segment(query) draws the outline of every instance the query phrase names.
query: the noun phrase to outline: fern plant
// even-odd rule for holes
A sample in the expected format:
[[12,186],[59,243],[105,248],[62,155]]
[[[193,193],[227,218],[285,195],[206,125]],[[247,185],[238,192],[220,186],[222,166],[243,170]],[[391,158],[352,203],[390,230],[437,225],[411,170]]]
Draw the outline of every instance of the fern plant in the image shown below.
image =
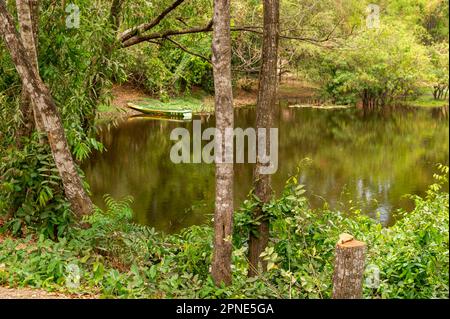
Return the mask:
[[65,198],[61,180],[48,147],[39,143],[35,137],[26,142],[23,149],[9,148],[2,157],[0,163],[0,214],[6,221],[2,228],[3,232],[8,229],[15,235],[24,235],[28,226],[47,236],[54,239],[64,235],[68,226],[72,221],[69,205]]

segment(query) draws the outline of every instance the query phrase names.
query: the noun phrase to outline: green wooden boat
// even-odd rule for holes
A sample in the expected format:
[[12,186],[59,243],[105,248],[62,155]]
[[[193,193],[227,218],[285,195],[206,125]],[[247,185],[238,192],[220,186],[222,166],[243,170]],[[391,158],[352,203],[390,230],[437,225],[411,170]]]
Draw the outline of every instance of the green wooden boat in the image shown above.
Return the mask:
[[182,110],[176,109],[170,109],[158,108],[147,105],[140,105],[133,103],[127,103],[127,106],[132,109],[139,111],[145,114],[161,115],[177,117],[185,119],[192,119],[192,110],[188,110],[186,109]]

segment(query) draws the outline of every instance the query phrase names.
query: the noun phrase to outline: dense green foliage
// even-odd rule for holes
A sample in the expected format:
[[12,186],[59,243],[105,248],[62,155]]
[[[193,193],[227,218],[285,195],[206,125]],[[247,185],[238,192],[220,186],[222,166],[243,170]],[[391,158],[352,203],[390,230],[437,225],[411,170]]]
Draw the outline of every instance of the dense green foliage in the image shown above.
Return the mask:
[[[179,49],[174,49],[173,45],[162,44],[159,46],[152,46],[132,48],[122,56],[128,81],[133,84],[143,89],[163,101],[176,94],[186,93],[194,86],[200,87],[210,93],[213,91],[212,74],[212,67],[210,63],[199,57],[191,55]],[[196,43],[196,51],[203,51],[197,53],[204,55],[206,59],[210,58],[210,39],[204,35],[199,37],[198,41],[192,40],[191,44]]]
[[416,95],[419,87],[432,82],[429,78],[431,65],[425,47],[418,45],[414,37],[404,31],[403,26],[383,26],[378,30],[367,32],[348,43],[346,47],[326,56],[322,75],[328,73],[329,77],[324,76],[321,80],[325,83],[324,90],[332,97],[335,102],[341,103],[350,102],[354,104],[361,99],[365,105],[388,105],[405,96]]
[[62,190],[61,181],[47,145],[46,147],[30,140],[20,152],[15,147],[8,150],[0,166],[0,173],[2,177],[0,203],[0,211],[9,213],[5,218],[7,221],[3,227],[11,229],[14,235],[21,235],[26,226],[36,227],[47,236],[54,239],[58,236],[62,236],[71,218],[69,207]]
[[100,294],[105,297],[202,298],[262,298],[266,297],[285,298],[330,298],[334,247],[339,234],[346,231],[367,243],[368,249],[366,265],[376,265],[380,271],[380,283],[377,289],[365,285],[364,294],[365,298],[449,298],[449,266],[448,251],[449,229],[448,194],[440,189],[447,181],[448,168],[442,166],[443,176],[436,176],[438,182],[431,186],[425,198],[414,196],[416,208],[390,229],[383,228],[372,219],[359,215],[347,217],[338,212],[326,210],[311,210],[303,194],[303,189],[294,176],[289,180],[282,196],[263,207],[265,211],[271,218],[272,224],[270,245],[264,254],[269,264],[269,271],[252,279],[247,279],[246,234],[256,222],[249,219],[251,207],[256,203],[255,198],[247,200],[236,214],[233,259],[233,286],[216,288],[209,275],[212,235],[212,228],[206,225],[189,228],[176,235],[157,234],[153,229],[129,223],[132,213],[129,207],[129,200],[118,202],[106,197],[107,208],[105,212],[98,210],[88,218],[93,227],[87,229],[72,229],[70,235],[55,242],[47,239],[42,235],[38,237],[31,235],[21,240],[5,238],[0,244],[0,282],[15,286],[27,285],[52,290],[67,290],[66,283],[69,265],[77,265],[80,270],[80,286],[69,290],[76,293]]
[[[110,59],[103,61],[105,57],[104,46],[115,41],[107,23],[108,14],[106,7],[99,7],[90,1],[75,1],[79,6],[84,8],[91,16],[81,15],[80,29],[67,29],[65,20],[66,14],[65,9],[51,1],[41,1],[38,55],[39,61],[40,75],[49,88],[59,108],[67,134],[70,145],[74,148],[81,143],[85,143],[89,146],[89,136],[95,114],[96,105],[107,97],[107,95],[97,95],[95,81],[99,72],[106,75],[101,87],[108,88],[111,84],[111,78],[123,79],[124,75],[120,65],[116,60]],[[11,60],[2,43],[0,43],[0,91],[7,97],[15,117],[16,126],[20,122],[16,101],[21,89],[20,81]],[[15,3],[11,2],[11,13]],[[92,43],[104,44],[92,46]]]
[[448,97],[449,83],[449,44],[444,42],[433,45],[430,49],[431,60],[433,67],[433,74],[434,78],[433,89],[433,95],[434,99],[445,99]]
[[[332,50],[324,50],[310,45],[298,44],[294,55],[304,59],[292,59],[293,65],[301,70],[304,75],[321,84],[324,98],[340,104],[355,104],[361,100],[365,107],[388,106],[404,98],[412,98],[420,96],[424,88],[439,88],[441,94],[435,98],[446,99],[445,93],[448,89],[448,7],[445,1],[402,1],[383,1],[369,2],[380,6],[380,11],[377,17],[378,25],[371,25],[371,20],[361,19],[362,24],[357,24],[356,31],[350,36],[344,39],[339,39]],[[355,8],[363,10],[369,3],[362,1]],[[363,17],[367,17],[374,13],[366,12]]]

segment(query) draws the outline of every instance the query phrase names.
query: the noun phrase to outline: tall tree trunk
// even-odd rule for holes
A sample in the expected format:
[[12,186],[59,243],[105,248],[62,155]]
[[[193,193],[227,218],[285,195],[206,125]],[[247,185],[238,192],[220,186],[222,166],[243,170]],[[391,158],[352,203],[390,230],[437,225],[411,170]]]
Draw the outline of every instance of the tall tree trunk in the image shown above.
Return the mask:
[[[277,96],[277,78],[278,56],[279,30],[279,0],[264,0],[264,25],[262,55],[262,64],[260,73],[259,86],[256,111],[256,128],[266,128],[266,154],[270,153],[270,128],[272,128],[274,123],[274,108],[276,104]],[[269,221],[263,216],[262,207],[257,207],[254,213],[254,218],[260,218],[260,224],[258,227],[258,237],[250,232],[249,243],[249,267],[248,274],[250,277],[255,276],[258,270],[258,265],[260,261],[263,269],[266,270],[266,263],[259,259],[260,254],[264,251],[267,246],[269,238]],[[267,174],[265,175],[260,173],[260,169],[265,165],[270,165],[261,163],[258,154],[258,159],[255,168],[253,177],[254,181],[255,195],[264,203],[269,201],[272,193],[271,188],[271,176]]]
[[55,103],[48,89],[34,70],[30,60],[15,28],[13,19],[7,10],[6,5],[4,0],[0,0],[0,33],[10,54],[21,79],[25,90],[29,95],[36,107],[42,120],[55,163],[63,183],[65,194],[71,205],[73,212],[79,216],[90,213],[92,209],[92,202],[85,192],[80,178],[77,172],[65,135],[64,129]]
[[[34,72],[38,75],[38,58],[37,51],[38,41],[39,7],[39,0],[16,0],[16,4],[20,29],[20,33],[21,39]],[[24,87],[22,87],[22,94],[20,108],[22,115],[22,125],[18,128],[17,139],[18,144],[20,147],[20,139],[25,136],[30,136],[35,126],[38,132],[43,132],[42,121],[36,108],[32,102],[29,95]]]
[[[230,0],[214,0],[214,26],[212,48],[213,55],[212,59],[214,75],[215,97],[216,127],[222,137],[225,137],[225,129],[234,127],[233,102],[231,76],[231,42],[230,19]],[[218,157],[223,158],[221,154],[216,154],[216,187],[215,204],[214,225],[215,223],[214,249],[211,272],[214,282],[219,286],[221,283],[230,284],[232,280],[231,271],[232,242],[231,242],[233,218],[233,163],[229,163],[221,162]],[[219,149],[226,154],[233,149],[233,140],[216,138],[216,143],[221,143],[221,148],[218,144],[215,150]]]

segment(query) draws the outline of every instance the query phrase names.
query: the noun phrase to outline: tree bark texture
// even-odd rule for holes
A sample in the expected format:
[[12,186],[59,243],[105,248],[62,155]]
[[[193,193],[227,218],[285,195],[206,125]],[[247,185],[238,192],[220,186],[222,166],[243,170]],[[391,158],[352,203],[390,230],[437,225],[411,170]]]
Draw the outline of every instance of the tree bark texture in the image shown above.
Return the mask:
[[[262,56],[262,64],[260,74],[256,111],[256,128],[266,128],[266,154],[270,153],[270,129],[274,124],[274,109],[277,99],[277,89],[278,51],[280,24],[279,23],[279,0],[264,0],[264,22]],[[249,243],[249,265],[248,276],[252,277],[256,275],[259,269],[258,265],[261,263],[263,270],[266,270],[266,262],[260,260],[260,254],[264,251],[268,244],[269,236],[269,221],[263,216],[262,207],[257,207],[254,213],[254,218],[259,218],[260,224],[257,229],[258,237],[250,232]],[[272,194],[271,185],[271,175],[264,175],[259,172],[261,167],[268,164],[262,164],[258,155],[253,177],[255,195],[261,200],[261,203],[267,203],[270,199]]]
[[71,205],[72,211],[79,216],[90,213],[92,209],[92,202],[85,192],[72,157],[66,138],[63,126],[56,105],[47,88],[38,75],[34,72],[32,64],[14,26],[13,19],[7,10],[4,0],[0,0],[0,33],[10,54],[21,79],[23,86],[38,110],[42,120],[55,163],[63,183],[65,194]]
[[[21,39],[30,62],[35,73],[39,75],[38,66],[38,52],[37,54],[38,40],[39,14],[39,0],[16,0],[16,5],[20,30]],[[37,110],[25,88],[22,86],[22,94],[20,108],[22,115],[23,124],[19,127],[17,136],[19,145],[21,137],[30,136],[35,126],[38,132],[43,132],[42,121]]]
[[120,26],[120,20],[122,9],[124,2],[124,0],[113,0],[112,5],[111,3],[110,14],[109,19],[111,24],[114,31],[118,30]]
[[338,243],[336,247],[334,265],[333,288],[333,299],[362,299],[363,278],[365,266],[365,257],[366,247],[365,243],[353,239],[344,243]]
[[[215,97],[216,129],[225,137],[225,128],[233,128],[234,124],[233,103],[231,76],[231,42],[230,19],[230,0],[214,0],[214,27],[212,49],[213,54],[212,59],[214,75]],[[230,284],[232,279],[231,272],[232,241],[231,243],[233,219],[233,163],[218,163],[216,153],[216,188],[215,203],[214,226],[215,230],[214,241],[214,249],[211,272],[215,283],[219,286],[221,283]],[[223,142],[217,138],[215,143],[222,143],[221,151],[233,148],[233,141]]]

